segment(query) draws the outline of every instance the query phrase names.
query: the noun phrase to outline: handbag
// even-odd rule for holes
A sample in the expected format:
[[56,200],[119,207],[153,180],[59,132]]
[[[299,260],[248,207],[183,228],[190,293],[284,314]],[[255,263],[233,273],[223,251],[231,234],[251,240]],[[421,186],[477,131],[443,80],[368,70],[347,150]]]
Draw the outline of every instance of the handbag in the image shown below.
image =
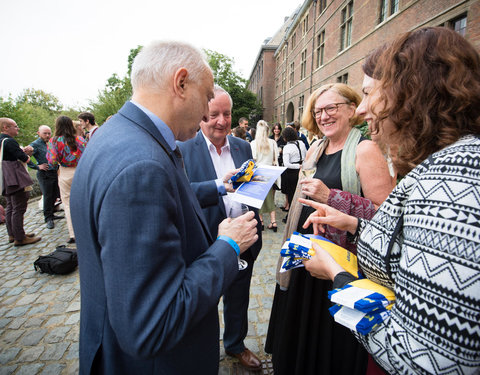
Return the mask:
[[[278,191],[282,190],[281,189],[281,176],[279,176],[276,181],[272,186],[273,190]],[[276,166],[278,165],[278,162],[275,157],[275,151],[273,147],[273,165]]]
[[4,138],[0,147],[0,194],[4,193],[3,192],[3,172],[2,168],[3,162],[3,148],[6,138]]
[[28,191],[32,190],[33,181],[30,176],[26,169],[26,165],[18,160],[13,161],[3,160],[3,149],[4,143],[6,139],[2,141],[1,153],[0,160],[1,158],[2,172],[2,194],[7,195],[15,193],[21,190]]

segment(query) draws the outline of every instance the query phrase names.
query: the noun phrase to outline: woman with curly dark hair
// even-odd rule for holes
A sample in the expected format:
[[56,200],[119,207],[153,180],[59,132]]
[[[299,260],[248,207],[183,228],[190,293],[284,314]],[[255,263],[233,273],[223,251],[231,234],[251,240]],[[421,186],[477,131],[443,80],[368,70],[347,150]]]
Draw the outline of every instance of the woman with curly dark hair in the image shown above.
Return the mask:
[[[366,335],[355,333],[358,339],[386,371],[397,374],[478,374],[480,370],[480,86],[480,58],[474,47],[456,32],[442,27],[421,29],[401,35],[381,53],[371,77],[366,75],[363,86],[364,99],[357,111],[365,117],[376,140],[390,152],[396,169],[405,176],[370,221],[349,216],[326,205],[310,201],[299,200],[317,209],[304,225],[313,224],[316,234],[326,223],[359,236],[357,251],[359,265],[368,279],[394,291],[396,299],[389,318],[376,326]],[[316,255],[304,264],[312,276],[333,281],[333,288],[341,287],[354,279],[320,248],[316,246]]]
[[71,186],[77,164],[86,146],[86,142],[84,138],[77,135],[72,119],[66,116],[60,116],[56,119],[55,130],[55,136],[50,139],[47,148],[47,159],[49,163],[54,166],[59,166],[58,175],[58,181],[61,197],[65,212],[69,234],[69,239],[66,243],[75,243],[75,237],[71,220],[69,201]]

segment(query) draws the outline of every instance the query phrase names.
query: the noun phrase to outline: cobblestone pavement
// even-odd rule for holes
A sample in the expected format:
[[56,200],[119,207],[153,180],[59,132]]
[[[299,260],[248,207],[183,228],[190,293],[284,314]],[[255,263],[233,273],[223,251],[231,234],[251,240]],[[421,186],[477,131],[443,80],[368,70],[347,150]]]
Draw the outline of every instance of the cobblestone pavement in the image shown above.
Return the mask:
[[[8,243],[8,237],[5,225],[0,225],[0,375],[13,374],[17,375],[50,374],[78,374],[78,349],[80,302],[78,270],[68,275],[46,275],[35,271],[33,265],[38,256],[50,253],[59,245],[66,244],[68,237],[65,219],[55,220],[55,228],[51,230],[47,229],[43,220],[43,215],[36,200],[30,200],[25,219],[25,228],[27,233],[34,232],[43,238],[39,243],[18,247]],[[263,247],[254,267],[250,297],[248,334],[245,342],[246,346],[259,356],[263,364],[262,374],[272,374],[270,358],[263,350],[275,285],[275,269],[284,226],[281,219],[286,215],[277,208],[277,224],[279,228],[277,233],[267,229],[263,232]],[[220,365],[219,374],[250,374],[241,368],[236,360],[226,356],[221,342]],[[222,302],[219,306],[221,328],[220,339],[223,333]],[[283,204],[281,196],[277,200],[277,205]],[[267,225],[270,221],[268,215],[264,215]]]

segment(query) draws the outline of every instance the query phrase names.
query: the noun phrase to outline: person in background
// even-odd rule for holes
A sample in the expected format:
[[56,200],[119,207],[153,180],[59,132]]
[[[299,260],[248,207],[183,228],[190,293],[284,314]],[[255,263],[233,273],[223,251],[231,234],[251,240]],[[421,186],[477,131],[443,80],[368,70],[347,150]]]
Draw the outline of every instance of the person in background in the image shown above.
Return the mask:
[[86,141],[88,142],[99,127],[98,126],[95,121],[95,118],[93,114],[89,112],[83,112],[78,115],[78,118],[81,124],[84,129],[85,137]]
[[[278,166],[278,148],[276,142],[273,140],[268,138],[269,128],[268,123],[261,119],[257,124],[257,130],[255,139],[251,143],[252,154],[257,165]],[[262,225],[262,231],[264,228],[263,219],[262,215],[266,213],[270,215],[270,223],[267,228],[277,232],[276,215],[274,197],[274,191],[273,186],[268,193],[259,212]]]
[[37,177],[43,196],[43,210],[45,223],[48,229],[54,229],[54,219],[60,219],[64,216],[54,215],[55,209],[55,203],[60,194],[58,183],[58,176],[57,171],[53,166],[49,165],[46,155],[47,153],[47,144],[51,137],[51,130],[49,126],[45,125],[40,125],[37,132],[38,138],[29,145],[33,148],[33,155],[37,163],[30,161],[28,164],[29,167],[37,170]]
[[[301,200],[316,209],[303,226],[314,225],[314,232],[321,232],[326,224],[358,236],[358,264],[367,278],[394,291],[396,299],[388,320],[378,324],[366,335],[354,334],[357,338],[387,372],[393,374],[478,374],[480,370],[480,333],[479,328],[480,302],[480,225],[477,217],[480,211],[480,73],[480,56],[474,47],[458,33],[445,27],[427,27],[400,35],[380,54],[374,71],[364,77],[363,86],[364,98],[357,111],[364,116],[377,142],[390,152],[395,168],[403,178],[370,221],[347,215],[324,204]],[[315,277],[333,281],[333,288],[342,287],[354,279],[318,246],[315,255],[304,267]]]
[[[314,232],[309,228],[304,230],[303,225],[313,209],[298,203],[298,197],[304,197],[352,212],[361,217],[371,218],[375,212],[375,208],[381,204],[392,190],[395,184],[389,173],[387,162],[379,147],[372,141],[365,139],[354,125],[362,122],[363,118],[355,113],[361,99],[354,89],[344,84],[336,83],[321,86],[310,95],[302,121],[304,127],[310,132],[323,136],[321,141],[315,142],[308,152],[301,169],[301,178],[298,183],[288,216],[284,239],[288,238],[295,231],[306,234]],[[348,329],[335,323],[328,310],[332,306],[326,295],[332,288],[331,282],[313,278],[303,267],[277,274],[277,281],[266,343],[266,351],[271,353],[275,374],[316,374],[320,373],[365,375],[368,359],[367,353]],[[355,243],[348,240],[346,232],[329,226],[324,234],[327,239],[355,253]],[[292,327],[286,324],[294,319],[310,323],[315,316],[315,326],[308,324]],[[289,350],[293,346],[299,349],[293,353]]]
[[62,203],[63,203],[69,236],[67,243],[75,243],[75,236],[70,213],[70,195],[71,187],[76,168],[84,150],[87,142],[81,137],[76,135],[76,131],[73,125],[73,121],[68,116],[60,116],[56,119],[55,130],[55,135],[49,141],[47,147],[47,152],[46,156],[49,164],[53,167],[58,167],[58,181]]
[[239,126],[238,126],[232,130],[232,135],[238,138],[240,138],[244,140],[246,140],[246,133],[245,129]]
[[74,120],[73,123],[76,131],[76,135],[81,137],[84,138],[85,138],[85,131],[84,127],[80,121]]
[[[228,135],[231,128],[231,118],[233,102],[229,94],[220,86],[214,85],[214,97],[208,104],[208,118],[200,123],[200,130],[195,138],[178,144],[183,155],[185,164],[185,170],[206,217],[209,229],[214,238],[217,236],[218,226],[223,220],[230,216],[229,212],[241,212],[241,204],[232,200],[226,192],[233,192],[233,187],[229,181],[246,160],[252,159],[252,152],[248,143]],[[243,367],[250,370],[261,370],[261,362],[257,356],[245,346],[244,341],[248,332],[248,310],[251,278],[255,261],[262,247],[262,240],[260,226],[260,219],[256,209],[252,209],[258,222],[258,240],[245,252],[241,256],[248,264],[247,268],[240,271],[232,284],[223,294],[223,314],[225,326],[223,337],[224,348],[227,355],[237,358]]]
[[24,215],[27,209],[30,192],[27,188],[34,183],[29,176],[25,181],[17,179],[16,168],[23,168],[23,165],[18,165],[18,162],[25,163],[29,162],[30,158],[20,146],[14,138],[18,135],[19,129],[15,121],[9,118],[0,118],[0,148],[3,153],[2,170],[3,188],[1,194],[6,198],[7,204],[5,212],[5,218],[9,243],[14,243],[14,246],[21,246],[35,243],[41,240],[41,237],[35,237],[34,233],[26,234],[24,230]]
[[[282,136],[286,144],[283,149],[283,165],[287,168],[282,175],[281,190],[286,196],[286,205],[290,206],[294,195],[298,180],[300,167],[306,155],[306,150],[304,144],[297,139],[297,132],[292,126],[286,126],[282,133]],[[285,223],[287,218],[281,219]]]
[[301,125],[299,121],[297,119],[296,122],[295,120],[291,126],[297,131],[297,133],[298,139],[301,140],[304,144],[307,152],[310,146],[306,136],[300,131]]
[[241,117],[238,121],[239,126],[245,129],[246,135],[246,140],[250,143],[253,139],[251,135],[248,131],[249,127],[248,126],[249,123],[247,118],[243,117]]
[[212,237],[205,217],[185,173],[182,157],[175,140],[185,141],[195,136],[200,122],[209,120],[208,102],[213,98],[213,74],[202,52],[186,43],[158,41],[143,47],[134,60],[131,73],[133,95],[115,115],[95,133],[94,143],[87,147],[76,172],[71,195],[72,217],[77,238],[81,300],[79,363],[79,374],[169,374],[219,374],[219,328],[218,301],[238,276],[238,256],[259,240],[253,211],[220,223],[217,237]]

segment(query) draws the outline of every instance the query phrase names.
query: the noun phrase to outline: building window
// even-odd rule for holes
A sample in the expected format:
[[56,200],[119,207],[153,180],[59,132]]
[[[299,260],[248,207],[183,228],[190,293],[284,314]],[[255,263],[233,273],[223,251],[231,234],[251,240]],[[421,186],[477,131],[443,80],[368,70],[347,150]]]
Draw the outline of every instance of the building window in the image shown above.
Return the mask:
[[399,8],[399,0],[381,0],[380,2],[379,23],[383,22],[384,21],[390,16],[398,12]]
[[299,120],[301,119],[303,115],[304,99],[304,95],[301,95],[299,98],[299,103],[298,107],[299,111]]
[[319,14],[320,15],[326,8],[327,4],[327,0],[320,0],[319,2],[318,0]]
[[283,72],[282,73],[282,84],[281,91],[283,94],[286,90],[286,75],[285,71]]
[[307,56],[307,51],[306,48],[303,52],[302,50],[301,59],[301,75],[300,79],[303,80],[306,76],[306,70],[307,62],[306,64]]
[[291,38],[291,49],[292,51],[295,47],[296,39],[296,32],[294,32]]
[[276,78],[275,81],[275,92],[277,97],[278,97],[280,93],[279,93],[278,89],[279,87],[278,82],[278,78]]
[[294,83],[294,63],[293,61],[290,65],[290,72],[289,83],[289,87],[292,88]]
[[324,64],[324,60],[325,42],[325,30],[323,30],[317,37],[317,63],[316,67],[318,68]]
[[467,24],[467,14],[464,14],[451,20],[447,22],[447,26],[454,30],[464,37],[465,37]]
[[353,16],[353,1],[351,1],[342,9],[341,16],[341,33],[340,50],[344,49],[351,45],[352,24]]
[[337,82],[340,83],[348,84],[348,73],[346,73],[342,75],[337,77]]
[[304,19],[302,25],[302,34],[303,36],[306,35],[306,34],[308,30],[308,14]]

